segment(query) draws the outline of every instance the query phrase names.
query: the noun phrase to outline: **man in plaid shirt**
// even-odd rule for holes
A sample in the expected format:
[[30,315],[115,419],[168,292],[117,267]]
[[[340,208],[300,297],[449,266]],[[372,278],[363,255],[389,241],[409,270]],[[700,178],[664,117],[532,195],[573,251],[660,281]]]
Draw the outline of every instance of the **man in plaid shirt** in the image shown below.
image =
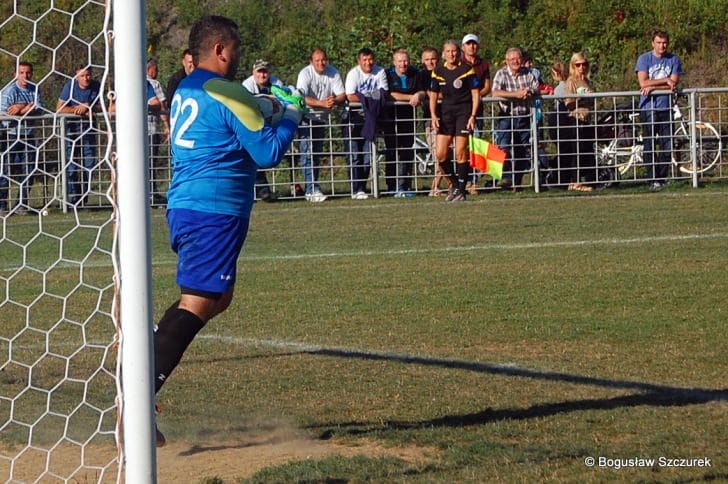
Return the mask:
[[529,164],[528,158],[530,142],[530,110],[533,97],[539,95],[538,80],[531,70],[522,65],[522,51],[514,46],[507,50],[505,55],[506,65],[495,73],[493,83],[492,96],[505,99],[499,101],[500,113],[496,120],[495,143],[508,153],[504,169],[504,176],[500,183],[501,188],[515,188],[520,185],[524,172],[528,170]]

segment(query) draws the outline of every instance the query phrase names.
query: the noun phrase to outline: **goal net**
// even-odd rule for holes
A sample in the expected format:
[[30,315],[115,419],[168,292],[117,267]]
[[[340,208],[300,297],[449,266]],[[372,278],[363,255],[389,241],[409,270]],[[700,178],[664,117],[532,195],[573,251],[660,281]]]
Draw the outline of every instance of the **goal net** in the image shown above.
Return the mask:
[[[111,0],[74,0],[56,1],[5,0],[0,3],[0,85],[4,105],[0,113],[0,482],[111,482],[123,479],[125,457],[121,441],[123,397],[121,378],[120,284],[118,230],[116,124],[121,121],[108,111],[114,87],[110,53],[115,33],[111,26]],[[81,104],[79,70],[88,70],[99,88],[92,109],[86,114],[59,114],[60,106]],[[31,94],[36,104],[31,110],[18,112],[5,106],[18,104]],[[30,65],[33,77],[20,79]],[[70,85],[70,96],[62,94]]]

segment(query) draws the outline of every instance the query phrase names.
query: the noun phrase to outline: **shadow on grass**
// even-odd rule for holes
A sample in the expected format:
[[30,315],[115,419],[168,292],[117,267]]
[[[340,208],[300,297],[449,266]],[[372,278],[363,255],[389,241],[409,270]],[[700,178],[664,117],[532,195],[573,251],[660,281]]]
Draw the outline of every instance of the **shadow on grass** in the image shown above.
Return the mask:
[[505,420],[524,420],[545,417],[577,411],[592,410],[609,410],[617,408],[642,406],[646,405],[667,407],[700,404],[726,398],[711,398],[709,393],[698,396],[679,395],[664,393],[649,393],[606,398],[541,404],[522,409],[488,409],[478,412],[460,415],[452,415],[416,422],[397,421],[393,420],[380,422],[375,425],[365,422],[346,422],[324,425],[310,426],[309,429],[323,428],[335,425],[337,429],[327,429],[319,435],[320,440],[328,440],[337,434],[358,435],[375,432],[387,429],[402,430],[413,430],[437,427],[456,427],[482,425]]
[[192,445],[189,449],[178,454],[180,456],[188,456],[208,452],[212,452],[231,449],[240,449],[260,446],[273,445],[279,444],[291,440],[281,437],[272,437],[261,440],[251,440],[234,444],[222,445],[212,445],[208,446],[202,445]]
[[[451,415],[419,422],[385,421],[374,425],[364,422],[351,422],[334,424],[339,430],[326,430],[318,438],[328,439],[343,429],[343,433],[354,435],[389,429],[399,429],[403,430],[436,427],[457,427],[471,425],[480,425],[503,420],[522,420],[549,416],[583,410],[607,410],[624,407],[651,406],[665,407],[693,405],[728,400],[728,389],[709,389],[680,387],[625,380],[616,380],[564,373],[520,368],[511,366],[442,358],[437,358],[389,353],[383,353],[346,349],[319,348],[308,348],[301,351],[308,354],[334,357],[401,362],[402,363],[458,369],[494,374],[620,389],[637,390],[644,393],[615,397],[540,404],[522,409],[489,409],[479,412],[462,415]],[[308,429],[329,427],[332,425],[316,425]]]

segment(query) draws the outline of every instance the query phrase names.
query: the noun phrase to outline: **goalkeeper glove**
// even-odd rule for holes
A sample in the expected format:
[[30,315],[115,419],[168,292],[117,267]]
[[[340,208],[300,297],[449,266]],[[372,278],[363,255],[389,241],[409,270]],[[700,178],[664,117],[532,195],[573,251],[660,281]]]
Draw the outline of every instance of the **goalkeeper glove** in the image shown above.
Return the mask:
[[305,113],[299,109],[296,105],[292,104],[288,104],[284,106],[285,110],[282,119],[287,119],[293,121],[297,125],[299,125]]
[[294,106],[305,115],[308,113],[308,110],[303,93],[299,90],[276,86],[274,84],[271,88],[272,94],[286,106],[290,105]]

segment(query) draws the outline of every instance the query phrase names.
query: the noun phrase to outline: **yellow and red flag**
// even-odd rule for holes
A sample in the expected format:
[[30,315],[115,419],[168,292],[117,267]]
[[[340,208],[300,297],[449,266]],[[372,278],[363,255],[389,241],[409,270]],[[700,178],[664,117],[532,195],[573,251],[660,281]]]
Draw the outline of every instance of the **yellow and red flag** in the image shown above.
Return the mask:
[[503,167],[507,153],[494,144],[482,139],[470,135],[469,140],[470,162],[470,166],[479,170],[484,173],[489,175],[496,180],[502,179]]

